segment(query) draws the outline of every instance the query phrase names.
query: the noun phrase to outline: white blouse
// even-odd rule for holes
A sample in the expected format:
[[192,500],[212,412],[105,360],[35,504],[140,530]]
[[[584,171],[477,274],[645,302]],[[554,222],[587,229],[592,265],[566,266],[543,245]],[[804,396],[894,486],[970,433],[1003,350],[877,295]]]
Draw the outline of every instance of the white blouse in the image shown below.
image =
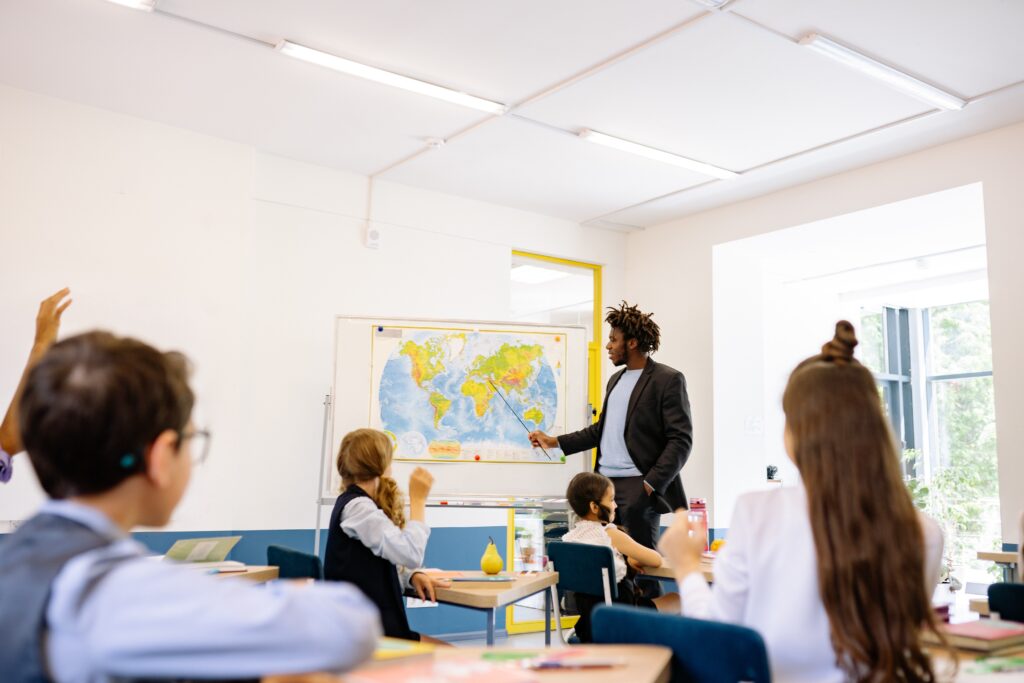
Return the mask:
[[[830,639],[829,621],[819,593],[815,547],[808,514],[805,489],[801,486],[744,494],[737,502],[725,544],[715,561],[713,587],[709,587],[700,573],[690,573],[680,586],[683,615],[738,624],[759,631],[766,643],[773,680],[782,683],[837,683],[845,680],[842,670],[838,668]],[[942,532],[934,520],[920,513],[925,540],[926,584],[929,597],[938,581],[943,545]]]
[[612,549],[615,569],[615,578],[616,584],[622,581],[627,575],[626,563],[622,553],[615,549],[606,528],[607,525],[601,522],[578,519],[575,526],[566,534],[562,537],[562,541],[568,542],[583,543],[604,546]]

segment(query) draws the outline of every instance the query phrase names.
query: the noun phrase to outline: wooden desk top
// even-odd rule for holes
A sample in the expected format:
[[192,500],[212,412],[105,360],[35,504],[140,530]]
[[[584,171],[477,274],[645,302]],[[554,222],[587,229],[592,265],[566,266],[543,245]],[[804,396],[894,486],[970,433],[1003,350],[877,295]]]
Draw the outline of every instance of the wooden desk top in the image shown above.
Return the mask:
[[[675,579],[674,569],[668,563],[666,559],[662,566],[657,568],[645,568],[643,574],[659,578]],[[701,572],[708,583],[713,583],[713,570],[714,560],[702,557],[701,562]]]
[[1017,564],[1019,555],[1015,552],[1001,551],[977,551],[977,559],[981,560],[1013,565]]
[[[986,683],[990,681],[994,683],[1024,683],[1024,673],[978,673],[971,671],[973,661],[990,656],[981,653],[959,650],[955,650],[952,657],[948,652],[941,650],[934,650],[930,652],[933,664],[933,668],[939,680],[951,680],[955,683]],[[1024,649],[1003,652],[992,656],[998,658],[1024,656]],[[955,678],[951,678],[954,668],[954,661],[957,665]]]
[[[460,586],[460,582],[453,582],[451,588],[436,588],[436,597],[438,602],[482,609],[496,608],[510,604],[558,583],[558,572],[540,572],[525,575],[517,574],[511,583],[500,583],[493,586],[474,584],[470,587]],[[482,571],[466,571],[462,573],[467,577],[484,576]]]
[[275,566],[262,566],[248,565],[243,572],[223,572],[214,576],[219,579],[239,578],[257,582],[266,582],[279,578],[279,567]]
[[989,604],[987,598],[973,598],[969,600],[969,611],[985,616],[989,615]]
[[[377,663],[359,668],[340,678],[311,678],[309,683],[354,683],[361,680],[383,680],[382,676],[388,669],[406,666],[417,668],[416,673],[427,676],[441,672],[432,671],[434,664],[445,660],[452,661],[462,660],[479,662],[485,654],[497,655],[534,654],[539,656],[560,654],[568,652],[579,652],[586,657],[621,661],[622,665],[604,669],[569,670],[565,671],[551,670],[533,672],[529,678],[544,683],[620,683],[625,680],[631,683],[668,683],[670,675],[671,650],[661,646],[637,645],[583,645],[552,649],[513,649],[440,647],[435,650],[433,657],[403,661],[397,660],[387,663]],[[300,682],[304,679],[282,677],[274,681]],[[501,666],[500,661],[494,661],[494,665]]]

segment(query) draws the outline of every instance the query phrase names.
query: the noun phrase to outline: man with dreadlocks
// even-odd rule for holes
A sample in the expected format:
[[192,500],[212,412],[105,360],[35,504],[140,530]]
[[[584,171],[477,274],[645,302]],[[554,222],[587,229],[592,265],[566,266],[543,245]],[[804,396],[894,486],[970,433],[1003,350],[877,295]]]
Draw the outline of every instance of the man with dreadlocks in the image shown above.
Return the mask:
[[609,308],[606,321],[611,327],[607,349],[611,362],[622,369],[609,379],[600,420],[582,430],[555,438],[539,431],[531,432],[530,438],[534,445],[549,448],[560,447],[566,455],[597,447],[597,471],[613,480],[617,507],[615,523],[625,527],[631,538],[653,549],[657,539],[661,514],[688,507],[679,473],[690,454],[692,443],[692,424],[684,374],[649,357],[659,349],[660,331],[651,315],[623,302],[618,308]]

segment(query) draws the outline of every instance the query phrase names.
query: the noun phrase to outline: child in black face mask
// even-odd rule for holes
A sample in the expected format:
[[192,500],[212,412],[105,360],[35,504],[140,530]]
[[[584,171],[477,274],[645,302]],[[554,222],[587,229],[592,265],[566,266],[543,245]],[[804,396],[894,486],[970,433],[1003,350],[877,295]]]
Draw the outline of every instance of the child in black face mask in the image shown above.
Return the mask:
[[[586,472],[574,476],[567,489],[568,504],[580,519],[575,526],[561,539],[566,542],[584,543],[606,546],[613,550],[615,569],[615,580],[618,584],[618,602],[642,607],[657,608],[660,612],[679,613],[679,597],[677,593],[672,593],[653,600],[637,595],[632,578],[638,570],[642,572],[643,567],[660,567],[664,559],[658,552],[635,541],[629,535],[610,523],[616,509],[614,485],[610,479],[598,473]],[[581,642],[591,642],[590,613],[594,606],[602,602],[602,598],[577,593],[575,597],[580,614],[575,630]]]

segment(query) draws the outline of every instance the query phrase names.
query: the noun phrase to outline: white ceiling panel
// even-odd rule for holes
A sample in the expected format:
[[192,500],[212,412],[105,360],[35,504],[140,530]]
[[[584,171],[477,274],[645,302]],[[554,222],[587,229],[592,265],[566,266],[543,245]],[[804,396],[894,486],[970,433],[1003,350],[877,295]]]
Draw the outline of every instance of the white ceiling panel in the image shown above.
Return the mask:
[[[100,0],[0,0],[0,83],[212,135],[300,161],[372,175],[424,149],[426,138],[448,138],[487,118],[476,111],[325,70],[275,53],[269,44],[283,38],[511,105],[568,81],[568,85],[510,114],[454,138],[447,146],[393,167],[384,177],[412,185],[621,230],[651,225],[1024,119],[1024,84],[972,101],[964,110],[925,116],[928,106],[794,44],[793,39],[816,30],[963,96],[974,96],[1024,80],[1024,0],[734,0],[726,13],[709,13],[690,0],[521,0],[515,3],[468,0],[158,0],[155,13],[138,12]],[[740,179],[710,182],[697,174],[582,142],[571,133],[586,127],[745,173]]]
[[736,5],[735,12],[796,38],[810,32],[820,32],[885,62],[962,96],[972,97],[1024,79],[1024,3],[1018,0],[838,0],[746,0]]
[[602,213],[661,194],[705,182],[707,177],[682,169],[588,143],[574,136],[507,115],[440,149],[432,151],[382,176],[388,180],[577,221],[595,216],[594,209]]
[[4,0],[0,5],[0,82],[19,87],[145,118],[252,145],[262,150],[309,162],[370,173],[421,148],[425,137],[448,135],[485,116],[479,112],[340,74],[280,55],[270,48],[163,16],[135,11],[97,0]]
[[633,0],[517,0],[513,2],[482,2],[478,0],[291,0],[287,2],[254,2],[250,0],[160,0],[159,9],[274,42],[283,38],[335,54],[510,105],[578,73],[703,11],[697,4],[681,0],[644,0],[642,12]]
[[737,171],[743,170],[924,111],[930,107],[738,18],[722,14],[702,19],[675,36],[559,93],[524,108],[522,114],[561,127],[576,129],[586,127]]
[[907,124],[880,131],[873,135],[847,141],[811,154],[791,159],[754,171],[749,175],[727,182],[718,182],[690,189],[643,204],[599,217],[601,222],[648,227],[719,206],[748,199],[796,185],[907,154],[933,146],[998,128],[1024,120],[1024,87],[999,93],[972,104],[968,110],[929,115]]

